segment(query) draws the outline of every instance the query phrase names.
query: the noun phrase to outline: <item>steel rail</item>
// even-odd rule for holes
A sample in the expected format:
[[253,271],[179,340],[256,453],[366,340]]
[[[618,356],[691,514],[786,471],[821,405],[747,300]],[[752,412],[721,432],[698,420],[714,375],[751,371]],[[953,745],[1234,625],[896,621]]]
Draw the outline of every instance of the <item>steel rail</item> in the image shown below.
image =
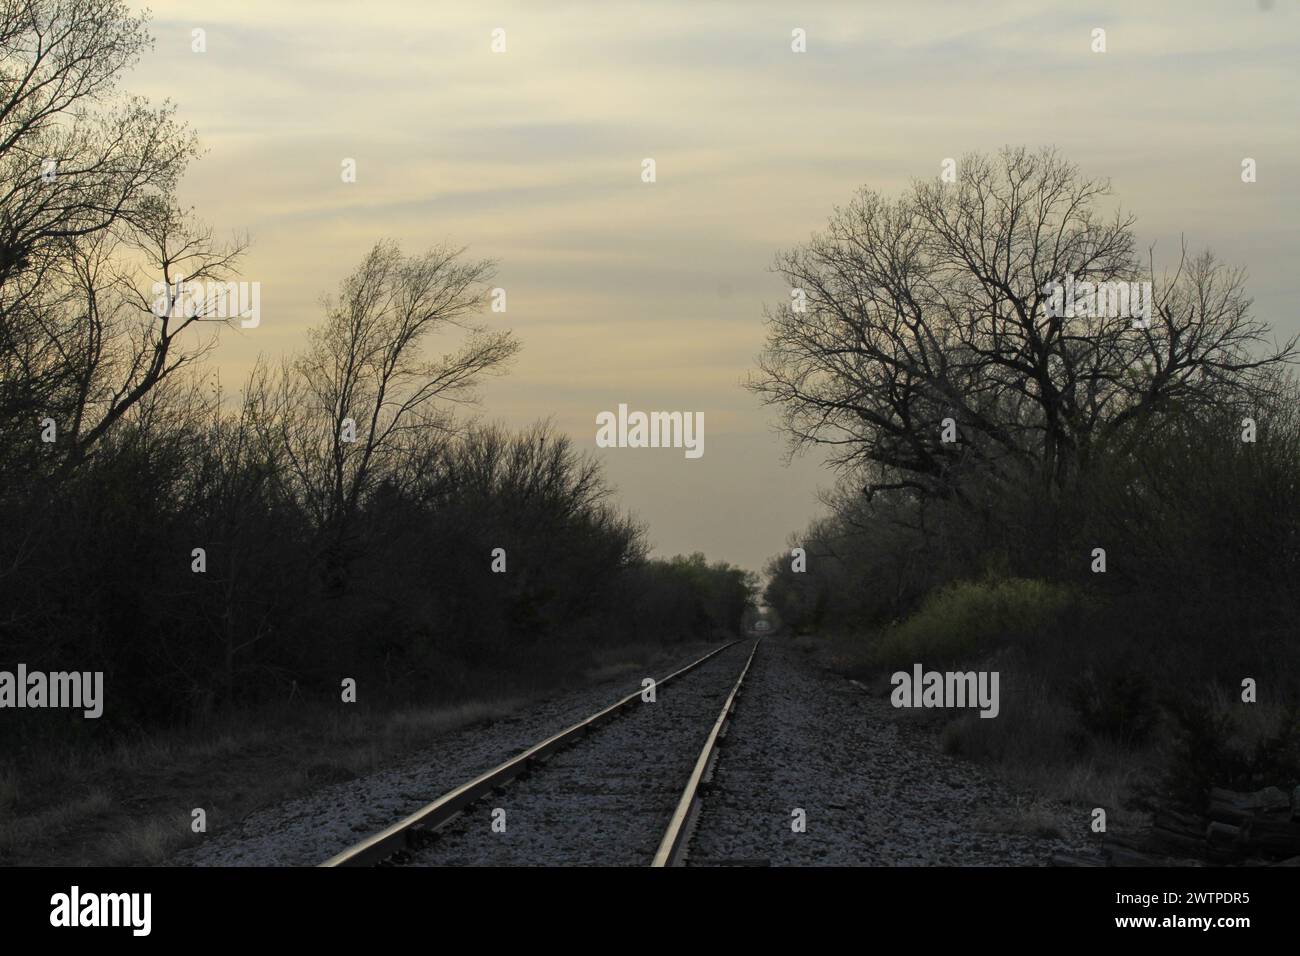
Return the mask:
[[689,835],[698,815],[700,803],[699,789],[716,751],[718,739],[734,707],[737,696],[753,661],[762,638],[758,638],[749,656],[706,740],[672,818],[650,866],[657,867],[681,866]]
[[[629,694],[608,707],[531,747],[505,762],[447,793],[405,818],[321,863],[319,867],[363,866],[376,864],[406,847],[408,836],[413,830],[434,828],[456,816],[462,809],[498,787],[525,772],[533,763],[587,733],[619,712],[622,708],[641,698],[645,687]],[[657,688],[693,670],[740,641],[731,641],[654,683]]]

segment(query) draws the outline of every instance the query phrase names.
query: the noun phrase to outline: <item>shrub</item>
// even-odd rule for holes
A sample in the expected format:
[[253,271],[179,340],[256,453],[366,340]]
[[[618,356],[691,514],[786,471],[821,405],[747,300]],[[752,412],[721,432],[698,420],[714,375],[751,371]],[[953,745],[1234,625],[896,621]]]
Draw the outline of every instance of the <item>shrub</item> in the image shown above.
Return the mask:
[[1082,727],[1091,734],[1131,745],[1141,744],[1148,740],[1159,716],[1152,684],[1145,671],[1125,660],[1090,667],[1070,686],[1070,699]]
[[886,630],[878,640],[873,656],[880,665],[893,666],[918,662],[936,666],[968,659],[1006,645],[1033,638],[1054,625],[1064,614],[1078,606],[1079,600],[1073,589],[1043,581],[1020,578],[991,579],[958,582],[932,593],[915,613],[901,623]]
[[1247,733],[1232,711],[1207,694],[1199,696],[1184,696],[1170,702],[1169,709],[1176,728],[1172,749],[1156,795],[1169,797],[1198,811],[1203,810],[1208,788],[1221,787],[1232,790],[1251,791],[1270,785],[1282,786],[1288,789],[1300,782],[1300,713],[1294,701],[1272,715],[1271,725],[1256,733]]

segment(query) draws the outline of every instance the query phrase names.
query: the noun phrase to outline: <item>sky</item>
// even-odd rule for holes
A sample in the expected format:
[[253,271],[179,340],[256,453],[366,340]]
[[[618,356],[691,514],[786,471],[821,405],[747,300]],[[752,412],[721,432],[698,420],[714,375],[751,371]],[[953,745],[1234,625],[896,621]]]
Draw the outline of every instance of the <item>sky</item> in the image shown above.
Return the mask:
[[[1158,266],[1172,264],[1181,239],[1247,268],[1256,312],[1281,335],[1300,333],[1296,302],[1300,233],[1300,5],[1295,0],[1143,3],[787,2],[334,2],[330,0],[159,0],[151,4],[155,45],[123,83],[130,92],[174,102],[206,150],[183,180],[180,198],[221,235],[246,231],[253,240],[240,277],[261,283],[261,325],[225,333],[213,360],[225,384],[236,385],[260,353],[273,358],[297,350],[322,314],[320,302],[378,240],[391,237],[412,253],[447,242],[496,261],[508,311],[482,317],[492,327],[511,327],[524,347],[507,375],[484,385],[479,416],[518,427],[545,416],[601,460],[623,506],[646,522],[657,554],[697,552],[756,570],[821,511],[816,493],[834,481],[816,455],[788,461],[774,412],[741,386],[763,344],[763,307],[788,300],[789,291],[770,268],[775,253],[804,241],[863,185],[897,196],[914,179],[938,176],[943,159],[1009,145],[1056,146],[1088,175],[1108,177]],[[622,403],[634,410],[704,413],[704,455],[693,459],[672,448],[596,448],[596,416]],[[1244,157],[1256,159],[1257,182],[1240,181]],[[342,181],[343,160],[356,160],[356,182]],[[645,158],[655,159],[655,182],[641,180]],[[806,35],[806,53],[791,50],[796,28]],[[1105,30],[1106,52],[1091,50],[1097,28]],[[504,30],[505,52],[492,50],[496,29]],[[204,30],[205,52],[194,51],[194,30]]]

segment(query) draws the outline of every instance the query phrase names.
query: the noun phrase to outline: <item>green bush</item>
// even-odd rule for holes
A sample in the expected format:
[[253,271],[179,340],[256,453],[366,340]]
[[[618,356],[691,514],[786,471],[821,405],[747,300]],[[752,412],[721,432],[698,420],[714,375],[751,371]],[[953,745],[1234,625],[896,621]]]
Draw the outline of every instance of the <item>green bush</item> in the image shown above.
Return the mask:
[[990,579],[958,582],[932,593],[910,617],[885,631],[877,641],[873,656],[880,665],[897,666],[920,662],[928,667],[961,661],[1034,636],[1051,627],[1066,613],[1079,606],[1079,598],[1071,588],[1043,581],[1023,578]]

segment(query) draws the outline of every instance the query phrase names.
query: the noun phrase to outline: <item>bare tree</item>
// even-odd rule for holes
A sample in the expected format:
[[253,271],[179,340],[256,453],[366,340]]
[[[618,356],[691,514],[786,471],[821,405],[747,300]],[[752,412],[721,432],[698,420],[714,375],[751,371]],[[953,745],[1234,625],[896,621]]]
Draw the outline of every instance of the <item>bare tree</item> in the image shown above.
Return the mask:
[[[795,299],[768,313],[768,343],[749,385],[769,403],[780,406],[793,449],[812,444],[828,446],[834,465],[868,475],[867,493],[890,488],[962,498],[965,476],[975,473],[998,482],[1037,480],[1052,495],[1087,461],[1097,443],[1132,441],[1175,409],[1228,400],[1256,386],[1258,370],[1296,357],[1297,340],[1262,351],[1267,327],[1251,316],[1241,272],[1223,268],[1208,254],[1181,261],[1173,274],[1159,276],[1135,254],[1131,216],[1096,208],[1109,191],[1107,182],[1089,179],[1050,149],[1006,149],[997,157],[965,156],[957,183],[919,182],[894,202],[865,188],[809,242],[777,257],[776,270],[787,279]],[[1145,278],[1153,284],[1149,327],[1113,310],[1067,317],[1053,303],[1054,283],[1130,283]],[[941,422],[951,417],[960,440],[945,442]]]
[[135,16],[120,0],[5,0],[0,5],[0,288],[46,253],[61,255],[60,240],[94,234],[146,214],[149,197],[170,193],[196,147],[193,133],[173,120],[173,107],[152,108],[139,97],[115,97],[116,80],[151,42],[142,16]]
[[[154,110],[142,99],[117,95],[116,80],[151,42],[143,19],[115,0],[3,0],[0,4],[0,427],[10,433],[0,471],[7,475],[52,463],[65,474],[151,389],[212,346],[210,339],[181,346],[178,336],[205,315],[177,315],[170,302],[157,309],[142,290],[183,268],[190,280],[229,271],[243,244],[220,249],[209,234],[190,226],[171,198],[177,181],[196,149],[193,133],[175,122],[170,104]],[[26,453],[36,420],[47,416],[58,422],[60,440],[50,457]]]
[[[381,478],[397,472],[430,434],[450,430],[453,419],[447,405],[476,401],[474,390],[484,375],[500,370],[519,348],[509,331],[489,331],[470,317],[480,308],[494,267],[489,261],[464,259],[463,250],[441,247],[417,256],[405,257],[393,242],[381,242],[371,249],[359,267],[342,284],[337,300],[326,300],[326,321],[311,332],[307,352],[283,366],[270,394],[257,399],[268,407],[261,421],[288,459],[296,493],[326,537],[335,572],[345,565],[349,526],[360,503]],[[459,329],[465,336],[459,348],[437,358],[427,358],[423,349],[431,333]]]
[[[135,239],[129,260],[146,262],[125,268],[103,250],[71,257],[84,305],[77,318],[87,329],[76,367],[84,369],[74,396],[70,461],[76,464],[125,413],[165,379],[207,355],[217,343],[216,327],[200,333],[199,327],[232,325],[241,316],[230,308],[225,287],[248,243],[238,238],[224,246],[182,209],[158,204],[152,219],[133,229]],[[223,290],[217,295],[190,293],[194,287]]]
[[56,302],[47,300],[34,309],[30,326],[37,349],[27,368],[46,377],[51,387],[31,395],[40,398],[42,411],[60,422],[60,471],[65,474],[77,467],[122,417],[169,377],[200,360],[217,344],[216,329],[241,318],[227,307],[226,284],[246,246],[242,239],[219,244],[208,229],[194,223],[189,213],[160,201],[153,205],[152,217],[124,230],[125,238],[113,230],[67,242],[63,259],[49,270]]

